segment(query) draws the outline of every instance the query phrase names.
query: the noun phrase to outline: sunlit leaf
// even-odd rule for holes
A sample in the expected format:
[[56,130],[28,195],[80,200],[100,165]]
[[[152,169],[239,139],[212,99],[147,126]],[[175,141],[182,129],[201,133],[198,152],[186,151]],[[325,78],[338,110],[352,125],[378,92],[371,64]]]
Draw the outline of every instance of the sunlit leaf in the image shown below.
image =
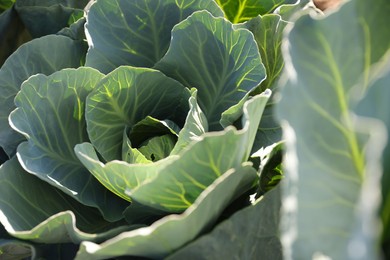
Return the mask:
[[[390,52],[388,52],[383,61],[380,62],[374,69],[371,84],[368,88],[368,92],[359,103],[356,112],[360,115],[377,118],[381,120],[387,126],[388,139],[390,135],[390,118],[389,113],[390,109],[388,99],[390,93],[389,83],[390,85]],[[389,257],[390,253],[387,247],[390,243],[390,160],[389,162],[390,154],[390,146],[388,140],[383,156],[383,175],[381,181],[382,192],[381,215],[383,227],[382,241],[386,253],[386,257]]]

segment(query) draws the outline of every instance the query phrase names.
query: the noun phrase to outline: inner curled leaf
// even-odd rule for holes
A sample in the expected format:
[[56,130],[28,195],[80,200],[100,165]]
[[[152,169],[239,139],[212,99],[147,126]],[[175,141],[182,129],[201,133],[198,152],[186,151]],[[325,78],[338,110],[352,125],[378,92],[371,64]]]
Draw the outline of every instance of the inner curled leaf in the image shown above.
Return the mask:
[[142,145],[138,150],[148,159],[154,162],[162,159],[167,157],[173,149],[173,148],[176,143],[177,139],[173,136],[168,134],[168,135],[159,136],[151,138],[144,142]]
[[180,127],[176,125],[173,121],[169,120],[161,120],[161,121],[150,116],[148,116],[142,120],[135,124],[131,129],[129,135],[129,139],[131,143],[131,147],[136,149],[143,154],[146,159],[150,161],[156,161],[160,160],[169,156],[175,145],[177,141],[178,133],[180,131]]

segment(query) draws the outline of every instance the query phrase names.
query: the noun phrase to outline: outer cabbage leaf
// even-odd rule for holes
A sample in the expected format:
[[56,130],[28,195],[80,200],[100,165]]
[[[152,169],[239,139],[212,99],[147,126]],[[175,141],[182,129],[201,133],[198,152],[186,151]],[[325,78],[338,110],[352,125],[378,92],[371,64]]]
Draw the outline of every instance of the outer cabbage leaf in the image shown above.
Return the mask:
[[[126,226],[118,227],[118,223],[110,223],[104,220],[97,210],[93,208],[84,206],[47,183],[24,171],[15,157],[10,160],[0,167],[0,186],[2,195],[0,201],[0,221],[10,235],[22,239],[26,239],[36,243],[66,243],[68,242],[79,243],[86,240],[91,241],[102,241],[131,228]],[[42,198],[45,198],[45,203],[42,203]],[[89,232],[85,234],[82,230]]]
[[215,0],[223,9],[227,17],[231,22],[236,23],[241,23],[251,19],[259,15],[263,15],[271,13],[278,7],[285,4],[292,4],[298,1],[296,0]]
[[[390,109],[390,104],[387,99],[390,95],[390,90],[389,86],[390,82],[390,52],[388,51],[386,56],[383,61],[381,61],[373,71],[372,76],[371,84],[368,88],[368,92],[359,103],[356,109],[357,113],[360,115],[377,118],[384,122],[387,128],[387,136],[390,137],[390,117],[389,113]],[[390,242],[390,160],[389,162],[390,154],[390,146],[388,140],[383,157],[383,174],[381,182],[382,190],[382,198],[381,215],[383,227],[382,242],[385,253],[385,258],[389,258],[390,254],[389,248]]]
[[150,227],[142,228],[129,232],[125,232],[99,245],[91,242],[83,242],[77,255],[76,259],[104,259],[112,257],[127,255],[142,256],[154,258],[163,258],[192,240],[212,226],[225,207],[229,204],[236,194],[251,187],[256,177],[254,169],[248,165],[229,170],[219,178],[202,193],[193,205],[180,215],[170,215],[152,224]]
[[31,77],[22,84],[21,90],[15,98],[15,103],[18,108],[10,114],[10,122],[13,128],[26,136],[29,141],[19,144],[17,151],[17,156],[23,167],[29,172],[53,185],[86,205],[96,207],[101,211],[106,218],[112,221],[122,218],[122,212],[127,205],[107,190],[98,182],[93,177],[78,160],[73,150],[75,145],[89,140],[87,134],[84,114],[86,97],[94,88],[104,75],[93,68],[84,68],[75,69],[65,69],[48,76],[40,74]]
[[202,10],[207,10],[216,16],[223,16],[223,12],[214,1],[206,0],[166,0],[162,1],[150,0],[135,0],[131,1],[121,0],[98,0],[90,9],[88,13],[86,27],[88,38],[88,42],[90,47],[87,56],[86,65],[96,68],[105,73],[109,72],[121,65],[128,65],[140,67],[153,67],[156,62],[160,60],[167,50],[170,42],[172,28],[178,23],[195,11]]
[[0,145],[6,151],[8,155],[12,155],[15,151],[17,145],[23,140],[22,136],[12,130],[8,123],[8,117],[11,111],[15,109],[14,100],[15,96],[20,89],[21,83],[31,76],[38,73],[42,73],[47,75],[64,68],[72,68],[80,66],[81,62],[83,58],[85,49],[82,43],[63,36],[51,35],[33,40],[23,45],[9,57],[0,70]]
[[224,131],[206,134],[180,153],[180,156],[171,156],[152,164],[128,164],[122,161],[112,161],[105,165],[99,161],[96,153],[91,145],[87,143],[75,146],[76,154],[85,166],[90,170],[92,174],[110,190],[123,198],[128,199],[132,198],[146,206],[169,212],[181,212],[190,206],[204,189],[229,169],[236,167],[248,159],[259,122],[261,118],[261,114],[272,91],[268,91],[249,100],[244,108],[243,129],[237,131],[231,127]]
[[63,35],[68,37],[74,40],[84,40],[86,36],[85,35],[84,28],[86,20],[84,17],[79,19],[73,23],[68,27],[66,27],[61,30],[56,34],[59,35]]
[[200,107],[205,114],[209,124],[210,130],[218,130],[222,128],[219,122],[222,113],[239,102],[265,78],[265,72],[257,46],[252,34],[247,30],[240,29],[236,30],[231,23],[222,18],[216,18],[206,11],[201,11],[195,13],[179,24],[175,26],[172,32],[171,44],[165,56],[154,66],[170,77],[176,79],[189,88],[194,87],[198,89],[198,100]]
[[157,119],[162,120],[168,119],[176,123],[179,127],[183,125],[188,112],[188,100],[191,92],[178,82],[166,76],[160,72],[152,69],[123,66],[118,68],[109,74],[99,83],[94,91],[88,96],[86,104],[86,111],[87,129],[91,142],[106,161],[121,159],[123,139],[123,132],[125,128],[129,128],[146,117],[151,116]]
[[384,28],[390,23],[388,14],[390,7],[389,3],[383,0],[371,1],[358,0],[348,2],[341,7],[338,12],[332,13],[324,19],[314,19],[308,15],[299,18],[289,33],[285,43],[286,73],[288,80],[283,90],[278,112],[282,119],[287,143],[286,170],[286,183],[285,192],[286,218],[284,236],[285,256],[289,259],[305,259],[320,255],[336,259],[362,259],[375,258],[375,238],[365,230],[375,231],[370,222],[374,218],[376,204],[374,199],[369,200],[371,206],[366,208],[370,221],[356,214],[362,204],[367,207],[365,198],[372,198],[380,187],[374,185],[367,190],[367,186],[371,186],[381,173],[379,165],[380,153],[385,141],[383,127],[376,121],[363,121],[349,112],[355,107],[354,95],[364,93],[369,82],[370,65],[378,60],[390,46],[390,32]]
[[282,247],[279,238],[279,214],[281,205],[280,190],[279,186],[266,194],[252,205],[236,213],[226,220],[214,228],[211,232],[188,244],[167,258],[167,260],[182,259],[194,260],[211,259],[272,259],[279,260],[283,259],[282,254]]

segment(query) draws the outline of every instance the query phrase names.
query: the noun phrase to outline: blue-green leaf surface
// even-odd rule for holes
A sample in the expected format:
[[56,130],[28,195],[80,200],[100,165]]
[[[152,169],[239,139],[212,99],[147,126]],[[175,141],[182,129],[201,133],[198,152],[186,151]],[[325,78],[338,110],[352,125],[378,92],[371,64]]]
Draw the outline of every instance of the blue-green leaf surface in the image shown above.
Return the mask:
[[135,0],[131,1],[123,0],[98,0],[91,8],[88,13],[86,29],[88,37],[89,48],[86,65],[96,68],[105,73],[109,72],[121,65],[128,65],[140,67],[153,67],[156,62],[160,60],[167,50],[171,39],[171,31],[174,26],[195,11],[202,10],[207,10],[216,16],[223,16],[223,12],[214,1],[206,0],[166,0],[162,1],[150,0]]
[[244,165],[230,170],[224,174],[205,190],[191,207],[181,215],[170,215],[152,224],[150,227],[142,228],[129,232],[125,232],[101,244],[97,244],[88,242],[83,242],[77,255],[76,259],[84,260],[91,259],[103,259],[126,255],[141,256],[153,258],[163,258],[192,240],[211,227],[223,210],[234,197],[234,195],[247,189],[253,184],[256,174],[253,168],[248,165]]
[[91,241],[102,241],[131,228],[124,226],[119,228],[117,223],[110,223],[104,220],[97,210],[90,207],[86,207],[54,187],[23,170],[15,156],[0,167],[0,188],[1,192],[0,203],[0,221],[10,235],[22,239],[26,239],[38,243],[66,243],[68,242],[79,243],[86,240]]
[[[370,80],[371,64],[377,62],[390,47],[390,31],[384,28],[390,23],[389,15],[390,5],[388,1],[380,0],[372,1],[357,0],[347,2],[337,11],[322,19],[315,19],[309,15],[301,16],[290,31],[285,43],[286,76],[288,81],[282,91],[282,97],[278,109],[282,122],[287,143],[285,200],[286,212],[284,236],[286,259],[307,259],[318,255],[327,256],[333,259],[364,259],[375,258],[375,239],[371,234],[362,232],[364,242],[358,241],[359,249],[355,248],[357,242],[351,238],[362,227],[367,225],[369,230],[376,231],[357,212],[362,200],[370,193],[365,191],[365,186],[381,173],[379,165],[380,153],[385,140],[381,125],[374,121],[362,121],[350,112],[356,106],[355,95],[364,93]],[[372,214],[375,210],[375,200],[370,202],[373,206],[367,209]]]
[[115,70],[102,79],[95,89],[87,98],[86,113],[87,127],[90,140],[97,150],[103,157],[107,161],[121,159],[123,139],[123,131],[127,128],[131,129],[133,125],[142,120],[148,115],[160,120],[171,120],[180,127],[183,125],[188,112],[188,100],[190,97],[190,91],[184,87],[178,82],[166,76],[160,72],[152,69],[123,66]]
[[47,75],[64,68],[72,68],[80,66],[83,58],[85,49],[83,44],[72,40],[64,36],[50,35],[29,42],[23,45],[9,57],[0,70],[0,146],[10,155],[14,153],[17,145],[23,140],[23,137],[12,130],[8,123],[8,117],[11,111],[15,108],[14,101],[15,96],[20,89],[21,83],[31,76],[38,73],[42,73]]
[[222,112],[235,105],[262,81],[265,77],[265,72],[256,43],[251,33],[247,30],[241,29],[235,30],[231,23],[222,18],[216,18],[206,11],[201,11],[195,13],[179,24],[172,30],[172,41],[167,53],[155,67],[167,75],[179,81],[184,85],[190,88],[195,87],[198,91],[198,103],[208,119],[210,130],[218,130],[222,128],[219,122]]
[[15,103],[18,107],[10,116],[10,122],[14,129],[26,136],[29,141],[19,144],[17,151],[17,156],[23,167],[29,172],[50,183],[88,206],[97,207],[109,220],[117,220],[122,218],[121,213],[127,205],[108,191],[96,181],[78,160],[73,150],[75,145],[89,140],[86,130],[86,124],[84,115],[86,97],[94,88],[103,76],[99,71],[83,67],[78,69],[66,69],[47,76],[41,74],[31,77],[23,83],[21,90],[15,98]]
[[[371,83],[368,89],[367,93],[359,103],[356,112],[360,115],[377,118],[381,120],[386,126],[388,139],[390,135],[390,102],[388,102],[388,98],[390,95],[390,90],[389,86],[390,82],[390,51],[388,51],[383,61],[379,62],[373,72]],[[382,192],[381,215],[383,228],[382,235],[382,242],[385,246],[387,248],[390,242],[390,159],[390,146],[388,140],[383,156],[383,175],[381,181]],[[389,253],[388,249],[385,249],[387,254],[386,257],[388,257]]]
[[84,40],[86,36],[85,35],[84,28],[86,20],[85,17],[83,17],[70,25],[69,27],[66,27],[61,30],[56,34],[59,35],[63,35],[68,37],[74,40]]

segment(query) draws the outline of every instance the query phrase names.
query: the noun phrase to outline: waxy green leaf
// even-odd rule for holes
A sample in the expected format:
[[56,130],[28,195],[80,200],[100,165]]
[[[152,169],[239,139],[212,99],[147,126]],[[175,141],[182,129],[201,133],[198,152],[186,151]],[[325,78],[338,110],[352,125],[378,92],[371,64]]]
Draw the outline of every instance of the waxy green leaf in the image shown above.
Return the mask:
[[41,74],[31,77],[22,84],[21,90],[15,98],[15,103],[18,108],[10,114],[10,122],[13,128],[24,135],[28,140],[19,145],[17,151],[18,158],[25,170],[50,183],[86,205],[96,207],[111,221],[121,219],[121,213],[127,205],[117,198],[98,183],[79,161],[73,150],[75,145],[89,140],[87,134],[84,114],[86,97],[94,88],[103,76],[100,72],[91,68],[80,68],[76,69],[65,69],[48,76]]
[[155,258],[163,258],[192,240],[208,229],[215,221],[235,195],[251,187],[256,176],[254,169],[249,164],[232,169],[225,173],[204,191],[190,208],[181,215],[170,215],[154,223],[149,227],[142,228],[129,232],[125,232],[101,244],[97,244],[88,242],[83,242],[77,255],[76,259],[104,259],[123,255],[134,256],[141,256]]
[[139,67],[153,67],[155,63],[159,61],[167,51],[170,41],[172,28],[178,23],[183,20],[195,11],[203,10],[207,10],[216,16],[223,16],[223,12],[214,1],[206,0],[166,0],[162,1],[148,0],[135,0],[131,1],[123,0],[100,0],[93,4],[88,13],[86,27],[88,38],[88,42],[90,47],[87,56],[86,65],[96,68],[105,73],[109,72],[121,65],[127,65]]
[[15,96],[20,89],[21,83],[30,77],[38,73],[42,73],[48,75],[64,68],[70,68],[79,67],[83,58],[85,49],[81,42],[74,41],[64,36],[54,35],[50,35],[28,42],[22,46],[9,57],[0,70],[0,146],[10,155],[15,154],[16,146],[25,139],[19,134],[12,130],[8,123],[8,117],[11,111],[15,109],[14,100]]
[[236,104],[265,79],[265,72],[256,43],[250,31],[240,29],[236,30],[231,23],[222,18],[216,18],[206,11],[201,11],[195,13],[179,24],[175,26],[172,32],[171,44],[165,56],[154,66],[170,77],[176,79],[189,88],[195,87],[198,91],[198,102],[200,107],[205,114],[209,124],[210,130],[221,130],[220,119],[223,112]]
[[[369,1],[356,0],[345,3],[339,10],[323,19],[316,19],[308,15],[303,16],[296,21],[285,43],[286,76],[288,80],[283,90],[278,112],[281,118],[287,143],[286,168],[286,181],[285,194],[286,204],[285,257],[295,259],[306,259],[318,255],[324,255],[334,259],[362,259],[375,258],[375,238],[370,234],[362,232],[361,227],[370,227],[365,230],[375,230],[367,219],[356,214],[364,198],[376,189],[375,185],[367,192],[365,187],[381,174],[379,160],[385,139],[382,126],[376,121],[364,122],[350,112],[356,106],[355,95],[365,93],[370,79],[371,64],[378,61],[390,47],[390,32],[384,28],[390,23],[389,15],[390,3],[384,0]],[[375,204],[372,200],[369,210],[371,217],[375,209]],[[354,250],[357,242],[365,250]],[[362,233],[358,241],[352,234]]]

